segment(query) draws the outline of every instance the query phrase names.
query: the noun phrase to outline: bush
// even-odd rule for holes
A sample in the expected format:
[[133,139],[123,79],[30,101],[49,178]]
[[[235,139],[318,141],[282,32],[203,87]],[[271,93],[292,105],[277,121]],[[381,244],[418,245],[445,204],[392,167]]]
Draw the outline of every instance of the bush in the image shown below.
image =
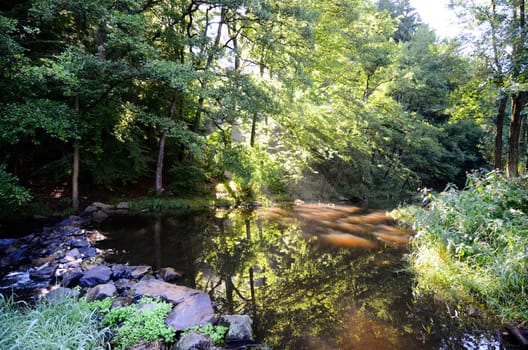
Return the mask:
[[429,208],[420,210],[416,213],[413,224],[418,232],[412,242],[412,253],[408,256],[411,267],[416,274],[418,292],[430,292],[447,299],[468,301],[473,300],[484,302],[504,318],[528,320],[528,296],[527,292],[528,272],[527,260],[528,256],[528,187],[526,178],[509,179],[498,172],[475,172],[468,175],[466,187],[461,191],[450,185],[444,192],[433,198]]

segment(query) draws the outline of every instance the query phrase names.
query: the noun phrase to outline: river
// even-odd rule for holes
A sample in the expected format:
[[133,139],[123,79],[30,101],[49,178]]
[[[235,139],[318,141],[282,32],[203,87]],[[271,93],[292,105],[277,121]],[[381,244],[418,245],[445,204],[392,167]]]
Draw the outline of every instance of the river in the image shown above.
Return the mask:
[[183,274],[178,283],[209,292],[221,314],[246,313],[252,317],[258,342],[275,349],[334,349],[350,350],[385,349],[502,349],[496,336],[495,325],[476,315],[468,316],[456,308],[434,301],[429,297],[414,297],[412,276],[406,269],[405,256],[412,233],[400,228],[382,211],[367,211],[356,207],[333,205],[303,204],[254,210],[229,210],[207,211],[159,216],[118,216],[110,218],[97,229],[108,238],[99,242],[99,248],[108,249],[107,261],[138,265],[145,264],[158,268],[171,266]]

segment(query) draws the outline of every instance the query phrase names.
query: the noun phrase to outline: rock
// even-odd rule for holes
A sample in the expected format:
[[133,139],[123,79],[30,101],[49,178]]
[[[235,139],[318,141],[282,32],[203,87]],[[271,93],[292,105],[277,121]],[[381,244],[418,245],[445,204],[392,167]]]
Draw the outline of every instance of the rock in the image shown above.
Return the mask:
[[82,287],[92,287],[99,284],[103,284],[109,281],[112,273],[112,270],[107,266],[103,265],[99,265],[94,267],[84,274],[84,276],[80,278],[79,283]]
[[42,258],[32,260],[32,264],[35,266],[39,266],[49,263],[57,258],[57,254],[56,253],[49,256]]
[[213,342],[210,337],[204,334],[193,331],[189,331],[189,332],[182,335],[177,343],[173,346],[172,350],[210,350],[213,346]]
[[117,291],[115,286],[110,283],[106,283],[108,284],[101,284],[89,289],[87,293],[86,294],[86,301],[89,302],[96,300],[100,300],[117,295]]
[[8,250],[11,247],[15,245],[18,240],[17,239],[7,238],[5,239],[0,239],[0,252],[4,252]]
[[203,292],[193,289],[187,287],[174,285],[172,284],[154,279],[142,279],[133,287],[135,295],[143,296],[144,295],[152,297],[158,297],[173,304],[177,304],[182,303],[186,299],[192,296]]
[[218,324],[229,327],[229,329],[225,337],[225,340],[227,344],[234,343],[238,344],[243,343],[250,343],[254,342],[254,337],[252,327],[252,319],[247,315],[224,315],[218,320]]
[[95,243],[93,242],[101,241],[107,239],[107,237],[98,231],[96,230],[92,230],[94,231],[90,231],[87,235],[87,238],[90,242]]
[[43,266],[35,270],[31,271],[30,270],[29,276],[31,280],[38,281],[49,281],[53,279],[55,275],[55,272],[57,268],[56,266],[43,265]]
[[165,324],[173,328],[177,331],[182,331],[189,327],[197,326],[212,323],[214,317],[214,313],[208,293],[200,292],[185,298],[184,301],[176,305],[166,318]]
[[159,272],[160,277],[165,281],[168,282],[176,280],[182,277],[181,273],[176,271],[175,269],[170,267],[165,267],[167,268],[161,268]]
[[81,255],[85,258],[91,258],[97,255],[97,248],[93,247],[89,247],[83,250],[82,249]]
[[66,257],[72,257],[73,259],[74,260],[81,257],[81,253],[80,253],[79,249],[75,248],[70,250],[66,253]]
[[106,212],[101,210],[98,210],[92,213],[92,221],[96,223],[101,223],[107,219],[107,218],[111,215]]
[[45,297],[46,299],[54,301],[60,301],[66,298],[73,297],[77,298],[80,294],[80,292],[75,290],[68,288],[59,287],[50,291]]
[[112,265],[111,270],[112,268],[112,274],[113,278],[118,279],[125,278],[129,278],[130,276],[128,271],[127,266],[120,264],[114,264],[116,265]]
[[28,261],[30,255],[30,251],[28,247],[22,247],[20,248],[15,250],[11,252],[8,256],[9,265],[20,265],[25,262]]
[[67,243],[70,247],[75,248],[86,248],[90,246],[89,242],[85,241],[87,240],[79,239],[73,239],[67,242]]
[[140,341],[140,343],[136,345],[126,347],[127,350],[166,350],[167,346],[163,343],[161,341],[157,341],[150,343],[145,343],[144,341]]
[[129,266],[128,269],[130,277],[134,279],[139,279],[141,278],[148,273],[151,269],[151,267],[149,266]]
[[130,207],[128,202],[121,202],[116,205],[116,209],[124,209],[128,210],[129,208]]
[[65,272],[62,277],[62,285],[67,288],[74,287],[78,285],[81,278],[82,276],[83,278],[83,273],[78,270],[70,270],[66,272]]

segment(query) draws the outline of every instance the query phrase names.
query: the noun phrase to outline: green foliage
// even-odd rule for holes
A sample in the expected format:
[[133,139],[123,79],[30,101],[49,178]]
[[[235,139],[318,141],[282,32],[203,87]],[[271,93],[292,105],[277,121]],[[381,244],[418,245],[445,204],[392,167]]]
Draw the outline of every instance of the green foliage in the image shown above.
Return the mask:
[[40,99],[36,100],[30,100],[23,104],[8,104],[0,107],[0,129],[1,127],[0,139],[13,144],[19,142],[21,137],[28,137],[37,145],[39,141],[37,137],[38,132],[42,131],[50,136],[59,140],[64,141],[74,138],[78,136],[76,125],[74,121],[74,111],[63,103],[45,99]]
[[205,174],[203,169],[196,165],[185,163],[174,163],[170,169],[171,179],[170,183],[167,187],[172,194],[182,196],[186,196],[206,193],[206,189],[207,175]]
[[175,337],[175,330],[165,325],[165,319],[172,308],[172,304],[144,296],[141,299],[138,304],[133,304],[123,307],[110,308],[112,299],[96,302],[91,306],[98,309],[103,317],[101,324],[103,326],[115,330],[115,335],[110,342],[118,349],[124,349],[129,346],[138,344],[140,341],[151,342],[162,340],[169,343],[174,341]]
[[506,319],[526,319],[528,315],[528,302],[525,285],[528,275],[526,266],[528,246],[528,232],[526,225],[528,218],[528,185],[527,178],[509,179],[497,172],[474,172],[468,175],[466,188],[462,192],[451,186],[434,198],[429,208],[419,211],[413,220],[417,233],[412,243],[413,251],[409,258],[411,266],[417,275],[418,291],[431,291],[442,297],[457,299],[475,299],[485,302]]
[[17,208],[29,202],[32,198],[28,190],[17,184],[19,180],[15,176],[7,172],[5,164],[0,164],[0,207],[3,211],[7,210],[12,211]]
[[204,334],[208,336],[213,340],[214,344],[218,346],[224,344],[225,339],[225,335],[229,329],[228,327],[224,326],[217,325],[213,325],[209,323],[209,324],[187,328],[184,332],[187,333],[191,331],[195,331],[195,332]]
[[107,329],[99,329],[94,312],[89,309],[87,303],[72,297],[64,297],[57,300],[40,300],[33,307],[21,302],[16,302],[11,298],[0,295],[0,349],[44,349],[106,349],[103,339]]

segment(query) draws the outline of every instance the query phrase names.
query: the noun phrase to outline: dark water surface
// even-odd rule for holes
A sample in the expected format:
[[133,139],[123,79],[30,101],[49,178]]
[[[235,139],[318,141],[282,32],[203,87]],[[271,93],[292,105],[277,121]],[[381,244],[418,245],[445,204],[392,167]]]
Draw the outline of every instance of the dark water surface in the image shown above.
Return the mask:
[[128,263],[134,265],[147,264],[157,268],[171,266],[184,274],[180,283],[209,293],[222,314],[249,313],[253,319],[258,341],[275,349],[369,349],[501,349],[493,325],[485,325],[482,320],[466,316],[460,311],[422,299],[413,298],[412,276],[405,271],[404,255],[407,251],[408,233],[397,228],[384,212],[365,212],[358,208],[341,206],[300,205],[289,208],[271,208],[252,211],[225,211],[192,213],[160,217],[113,217],[98,228],[108,239],[99,242],[99,247],[113,250],[107,258],[110,262]]

